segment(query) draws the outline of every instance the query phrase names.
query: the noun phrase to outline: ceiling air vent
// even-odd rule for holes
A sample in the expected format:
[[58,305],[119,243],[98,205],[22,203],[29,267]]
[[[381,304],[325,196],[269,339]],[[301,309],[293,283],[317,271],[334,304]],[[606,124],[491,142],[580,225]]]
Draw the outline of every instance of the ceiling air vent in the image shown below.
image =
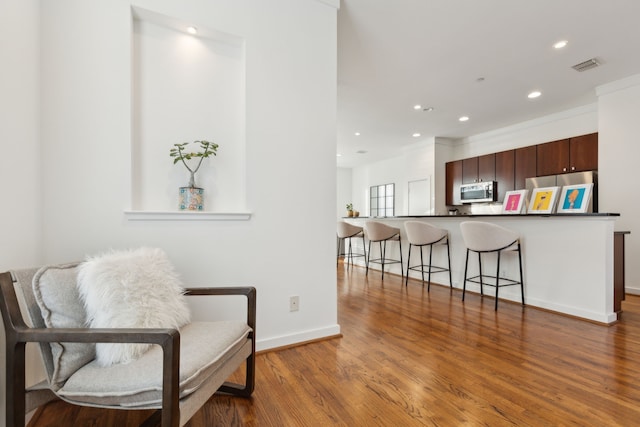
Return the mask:
[[593,58],[570,67],[577,71],[580,72],[586,71],[596,67],[600,65],[600,64],[596,58]]

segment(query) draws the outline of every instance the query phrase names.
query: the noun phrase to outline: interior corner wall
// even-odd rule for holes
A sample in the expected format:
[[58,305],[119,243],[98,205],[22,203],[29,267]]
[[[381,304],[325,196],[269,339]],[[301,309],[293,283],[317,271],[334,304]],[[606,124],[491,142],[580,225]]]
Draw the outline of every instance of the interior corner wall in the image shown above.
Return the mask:
[[[438,154],[436,150],[436,142],[438,138],[427,138],[425,140],[407,147],[396,157],[359,166],[352,168],[352,192],[354,208],[358,208],[362,215],[369,215],[369,190],[371,186],[395,183],[395,215],[407,215],[409,207],[409,182],[424,180],[429,180],[430,199],[429,203],[432,212],[436,214],[445,214],[444,199],[442,197],[442,204],[439,208],[437,196],[438,180],[437,174],[438,168]],[[441,168],[444,174],[444,162]],[[442,186],[444,192],[444,184]]]
[[640,240],[637,235],[640,231],[640,218],[637,214],[640,210],[640,202],[633,189],[634,181],[631,172],[636,172],[640,149],[638,138],[640,131],[640,74],[621,82],[615,82],[605,87],[599,95],[598,107],[599,117],[599,206],[600,212],[616,212],[621,214],[614,227],[618,231],[632,231],[625,239],[626,263],[626,292],[640,295],[640,266],[632,260],[640,258]]
[[369,187],[373,186],[391,184],[395,184],[395,215],[403,215],[403,211],[406,198],[404,188],[407,184],[404,157],[400,156],[376,162],[353,168],[352,182],[354,191],[353,195],[353,201],[354,209],[358,210],[362,216],[368,216],[370,212]]
[[[336,106],[337,8],[315,0],[186,1],[158,0],[119,0],[100,2],[59,1],[42,3],[42,124],[44,192],[43,203],[47,216],[43,232],[45,263],[72,261],[108,250],[146,245],[164,248],[189,286],[252,285],[257,288],[257,347],[261,350],[338,334],[335,258],[336,142]],[[132,7],[142,8],[189,23],[238,36],[245,41],[246,64],[244,114],[246,209],[252,213],[249,221],[128,221],[122,212],[130,207],[133,180],[132,159]],[[216,319],[234,309],[212,302],[205,314]],[[296,295],[300,297],[300,311],[289,312],[289,297]],[[191,132],[183,122],[176,121],[174,131]],[[225,162],[223,149],[214,161]]]

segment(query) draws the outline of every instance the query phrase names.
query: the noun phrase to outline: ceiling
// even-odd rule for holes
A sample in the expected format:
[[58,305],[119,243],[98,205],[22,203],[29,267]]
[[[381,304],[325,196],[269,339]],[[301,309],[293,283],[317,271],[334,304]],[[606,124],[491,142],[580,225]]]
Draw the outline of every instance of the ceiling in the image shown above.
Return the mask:
[[[351,167],[399,155],[402,148],[432,137],[462,138],[572,108],[596,102],[596,87],[640,72],[640,0],[342,0],[338,15],[338,111],[337,166]],[[578,72],[570,67],[595,57],[601,65],[588,71]],[[568,45],[562,49],[554,49],[553,43],[567,39]],[[535,100],[526,96],[535,89],[543,94]],[[469,121],[459,122],[460,116],[469,116]],[[420,104],[423,108],[415,111],[415,104]],[[422,110],[433,106],[432,112]]]

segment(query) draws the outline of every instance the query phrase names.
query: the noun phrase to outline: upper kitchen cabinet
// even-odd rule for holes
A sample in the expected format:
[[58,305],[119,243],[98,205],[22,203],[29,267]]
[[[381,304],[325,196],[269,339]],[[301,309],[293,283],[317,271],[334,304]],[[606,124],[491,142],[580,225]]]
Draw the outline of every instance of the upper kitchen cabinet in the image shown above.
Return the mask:
[[463,161],[461,160],[446,163],[446,185],[445,204],[449,206],[460,205],[459,188],[462,183],[463,169]]
[[517,190],[525,189],[526,179],[536,176],[537,154],[537,149],[535,145],[515,149],[514,155],[515,159],[514,176],[515,174],[514,185],[514,189]]
[[597,170],[598,166],[598,134],[595,133],[537,145],[537,176],[542,176],[592,170]]
[[597,170],[598,168],[598,133],[589,134],[570,138],[570,172],[575,172]]
[[462,183],[466,184],[478,182],[478,160],[477,156],[472,158],[462,159]]
[[498,195],[497,201],[502,202],[507,191],[514,190],[515,170],[515,150],[510,150],[506,151],[495,153],[495,181],[497,181]]
[[462,183],[466,184],[471,183],[489,181],[494,181],[496,173],[495,166],[495,153],[486,155],[464,159],[462,161]]
[[570,163],[569,159],[570,157],[570,139],[565,139],[537,145],[537,169],[536,176],[540,176],[555,175],[565,173],[569,171]]
[[478,157],[478,182],[492,181],[496,180],[496,155],[493,153]]

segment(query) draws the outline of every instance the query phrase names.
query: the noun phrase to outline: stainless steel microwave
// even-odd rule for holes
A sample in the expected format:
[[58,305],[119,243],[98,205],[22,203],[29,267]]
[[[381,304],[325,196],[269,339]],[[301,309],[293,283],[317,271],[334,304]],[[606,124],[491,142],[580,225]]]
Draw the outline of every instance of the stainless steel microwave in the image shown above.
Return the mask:
[[469,203],[492,202],[497,201],[497,181],[487,181],[485,182],[480,182],[469,184],[462,184],[460,187],[460,198],[462,203]]

